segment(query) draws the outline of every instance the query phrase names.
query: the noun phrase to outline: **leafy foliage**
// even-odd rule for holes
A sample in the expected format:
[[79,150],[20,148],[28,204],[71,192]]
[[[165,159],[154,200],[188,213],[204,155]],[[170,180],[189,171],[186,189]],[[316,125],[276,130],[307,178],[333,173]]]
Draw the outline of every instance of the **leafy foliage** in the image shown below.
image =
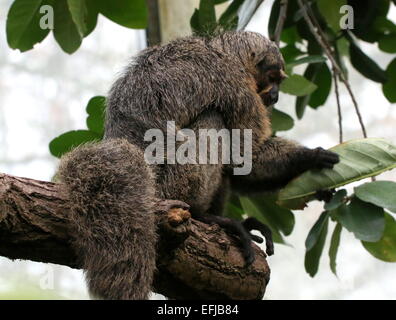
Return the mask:
[[14,49],[18,49],[23,52],[32,49],[34,45],[41,42],[52,30],[40,27],[40,19],[45,18],[43,13],[40,13],[40,8],[45,5],[49,5],[53,10],[54,29],[53,30],[54,36],[62,50],[70,54],[76,51],[80,46],[84,37],[90,34],[96,26],[97,19],[99,13],[110,19],[116,23],[129,28],[146,28],[147,12],[146,5],[144,0],[117,0],[113,1],[103,0],[15,0],[8,13],[6,28],[7,30],[7,38],[9,46]]
[[[227,215],[240,220],[247,214],[254,216],[271,227],[276,242],[285,243],[284,237],[290,234],[294,227],[294,216],[289,208],[302,208],[308,201],[313,199],[316,191],[336,188],[396,167],[396,148],[388,142],[378,139],[367,139],[344,143],[331,149],[341,155],[341,161],[334,169],[317,172],[308,172],[293,181],[276,196],[239,197],[233,194],[226,208]],[[396,221],[387,211],[396,212],[395,193],[396,183],[388,181],[378,181],[363,184],[354,188],[354,194],[348,195],[345,189],[337,190],[331,200],[324,205],[324,210],[310,231],[306,240],[305,268],[312,277],[317,273],[329,226],[329,220],[336,222],[329,247],[330,268],[336,275],[336,259],[341,240],[342,228],[354,233],[357,239],[362,241],[363,247],[375,257],[382,260],[396,262]],[[328,41],[337,61],[344,73],[348,74],[347,60],[366,79],[380,83],[385,97],[392,103],[396,102],[396,56],[384,70],[365,52],[362,42],[375,43],[380,50],[388,54],[396,54],[396,24],[387,18],[390,6],[396,5],[396,1],[384,0],[317,0],[309,2],[310,9]],[[7,40],[10,48],[28,51],[45,38],[52,30],[39,28],[42,16],[41,7],[49,4],[54,10],[54,37],[63,51],[71,54],[79,48],[84,38],[95,29],[99,13],[126,28],[146,28],[147,8],[144,0],[15,0],[9,10],[6,27]],[[302,120],[307,106],[316,109],[325,104],[332,88],[333,72],[323,50],[311,32],[296,1],[289,0],[286,17],[281,35],[281,50],[289,77],[281,84],[281,90],[285,93],[295,96],[295,107],[297,118]],[[193,32],[204,36],[227,30],[233,30],[250,19],[255,9],[263,0],[233,0],[219,17],[216,16],[216,5],[227,2],[223,0],[201,0],[191,17],[190,23]],[[70,131],[59,136],[50,143],[50,152],[57,157],[83,143],[103,139],[105,97],[93,97],[87,105],[87,129]],[[290,130],[294,125],[293,117],[273,108],[272,123],[275,132]],[[340,25],[340,7],[346,4],[354,8],[354,29],[344,31]],[[280,0],[275,0],[271,10],[267,34],[273,39],[280,12]],[[306,65],[302,75],[295,71]]]

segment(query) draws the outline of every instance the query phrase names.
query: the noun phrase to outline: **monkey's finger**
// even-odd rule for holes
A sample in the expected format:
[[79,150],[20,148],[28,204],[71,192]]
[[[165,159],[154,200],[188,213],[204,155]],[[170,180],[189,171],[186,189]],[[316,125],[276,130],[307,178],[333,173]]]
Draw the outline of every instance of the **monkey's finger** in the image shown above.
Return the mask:
[[273,255],[274,253],[274,245],[272,237],[272,233],[269,227],[253,217],[248,217],[250,218],[245,219],[242,223],[245,229],[249,231],[256,230],[260,232],[265,239],[266,241],[266,251],[267,255]]
[[264,239],[262,237],[252,234],[250,234],[252,240],[255,242],[260,244],[264,242]]

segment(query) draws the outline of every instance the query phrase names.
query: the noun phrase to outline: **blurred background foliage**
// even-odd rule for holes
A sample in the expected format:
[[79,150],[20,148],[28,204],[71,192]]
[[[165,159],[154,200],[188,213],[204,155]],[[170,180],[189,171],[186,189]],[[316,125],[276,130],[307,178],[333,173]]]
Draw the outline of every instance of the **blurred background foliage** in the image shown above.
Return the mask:
[[[396,4],[390,0],[321,0],[311,1],[289,0],[262,1],[258,0],[202,0],[189,3],[183,14],[190,12],[188,21],[192,29],[184,33],[194,33],[205,36],[225,30],[244,29],[264,6],[268,12],[268,25],[260,25],[260,31],[279,43],[289,77],[282,85],[281,90],[293,98],[294,114],[277,107],[272,114],[273,130],[278,133],[294,129],[297,120],[307,121],[305,117],[309,109],[317,110],[327,103],[336,84],[348,83],[353,69],[367,80],[381,85],[383,97],[390,103],[396,102],[396,26],[389,16],[389,12]],[[176,16],[169,18],[169,11],[181,9],[175,1],[172,6],[163,1],[125,0],[110,1],[102,0],[14,0],[9,7],[5,29],[8,47],[24,52],[30,50],[52,33],[56,42],[63,51],[69,54],[76,53],[85,40],[96,28],[100,15],[121,26],[134,29],[147,29],[147,43],[154,44],[169,40],[173,25],[178,23]],[[336,259],[341,240],[341,233],[344,228],[351,232],[357,240],[362,240],[363,247],[376,258],[386,261],[396,262],[396,243],[395,222],[392,213],[396,205],[392,196],[396,184],[391,181],[367,182],[354,188],[339,189],[330,203],[326,203],[322,209],[316,207],[316,216],[305,242],[305,269],[312,277],[318,272],[320,261],[326,242],[330,242],[328,252],[330,269],[336,274]],[[273,229],[275,241],[287,244],[285,238],[291,234],[295,226],[296,214],[287,207],[280,207],[275,196],[243,197],[233,196],[228,205],[228,215],[238,219],[246,214],[255,216]],[[80,105],[86,114],[86,128],[67,132],[56,136],[49,144],[51,154],[58,157],[80,144],[89,141],[102,139],[105,104],[105,96],[97,95],[89,99],[87,106]],[[383,66],[365,51],[364,43],[372,44],[388,55],[388,66]],[[353,7],[353,29],[345,30],[340,27],[340,20],[346,15],[339,10],[344,4]],[[41,29],[40,23],[45,15],[41,8],[48,5],[54,10],[54,29]],[[370,175],[356,174],[361,179],[371,175],[376,175],[390,168],[382,163],[376,168],[374,163]],[[373,156],[388,152],[392,157],[396,154],[393,145],[383,149],[374,151]],[[344,97],[343,112],[347,113],[346,108],[353,110],[353,105]],[[362,148],[352,161],[358,161],[367,150]],[[326,239],[329,226],[334,226],[331,239]],[[317,35],[313,34],[308,21],[314,22]],[[343,178],[337,186],[352,182]],[[343,120],[346,127],[348,121],[358,121],[349,117]],[[317,34],[327,47],[318,42]],[[78,78],[85,77],[75,70]],[[336,108],[334,101],[331,107]]]

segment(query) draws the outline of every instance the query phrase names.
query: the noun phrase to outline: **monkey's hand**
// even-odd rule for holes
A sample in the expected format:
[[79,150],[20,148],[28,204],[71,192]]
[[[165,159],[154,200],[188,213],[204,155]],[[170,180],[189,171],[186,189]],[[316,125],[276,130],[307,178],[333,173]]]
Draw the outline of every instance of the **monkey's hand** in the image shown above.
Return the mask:
[[189,211],[187,210],[191,207],[189,205],[182,201],[176,200],[171,200],[165,199],[167,200],[160,200],[157,202],[156,209],[156,213],[167,213],[172,209],[178,208],[181,209]]
[[[266,241],[266,252],[268,256],[273,255],[274,253],[274,246],[272,237],[272,233],[269,227],[253,217],[249,217],[242,222],[243,227],[249,232],[253,230],[255,230],[259,231]],[[264,242],[262,241],[264,240],[260,237],[252,234],[250,234],[253,241],[260,243]]]
[[331,151],[326,150],[320,147],[314,149],[310,149],[311,153],[310,153],[312,160],[312,169],[323,169],[325,168],[332,169],[334,165],[338,163],[340,161],[339,156],[339,155]]

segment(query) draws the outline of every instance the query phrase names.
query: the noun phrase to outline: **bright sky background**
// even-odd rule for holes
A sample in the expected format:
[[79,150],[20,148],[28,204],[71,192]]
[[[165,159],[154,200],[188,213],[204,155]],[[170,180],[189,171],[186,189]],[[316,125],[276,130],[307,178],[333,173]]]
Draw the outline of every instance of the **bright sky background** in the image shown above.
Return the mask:
[[[85,105],[92,96],[105,95],[111,84],[131,56],[136,53],[144,41],[144,33],[121,27],[101,17],[95,31],[83,41],[82,47],[71,56],[62,52],[51,36],[33,50],[22,54],[7,47],[5,36],[5,17],[12,0],[2,0],[0,7],[0,172],[46,180],[51,179],[58,161],[49,154],[48,144],[54,137],[68,130],[85,128]],[[268,259],[272,272],[266,295],[268,299],[396,299],[396,265],[379,261],[370,256],[353,236],[344,230],[338,256],[338,279],[331,273],[327,256],[328,242],[325,248],[318,275],[312,279],[304,272],[304,242],[308,232],[318,217],[321,209],[319,204],[312,204],[308,210],[296,213],[296,226],[294,232],[287,240],[290,246],[276,246],[276,254]],[[67,298],[86,298],[87,294],[81,271],[63,267],[30,262],[14,262],[0,257],[0,293],[16,286],[27,285],[37,287],[49,270],[54,272],[54,284],[57,294]],[[383,137],[396,143],[396,105],[390,105],[383,96],[380,85],[367,80],[355,72],[350,73],[351,82],[358,99],[370,136]],[[302,122],[296,120],[295,128],[284,135],[311,147],[322,146],[327,148],[337,144],[338,135],[335,98],[333,94],[325,106],[316,111],[309,108]],[[348,95],[342,90],[341,100],[344,112],[345,139],[361,138],[358,122]],[[266,1],[247,29],[265,33],[271,1]],[[376,46],[364,44],[364,50],[385,68],[392,56],[381,53]],[[277,107],[294,117],[294,98],[283,94]],[[396,181],[395,171],[384,174],[384,178]],[[390,17],[396,22],[396,11],[393,5]],[[328,230],[332,231],[333,225]]]

